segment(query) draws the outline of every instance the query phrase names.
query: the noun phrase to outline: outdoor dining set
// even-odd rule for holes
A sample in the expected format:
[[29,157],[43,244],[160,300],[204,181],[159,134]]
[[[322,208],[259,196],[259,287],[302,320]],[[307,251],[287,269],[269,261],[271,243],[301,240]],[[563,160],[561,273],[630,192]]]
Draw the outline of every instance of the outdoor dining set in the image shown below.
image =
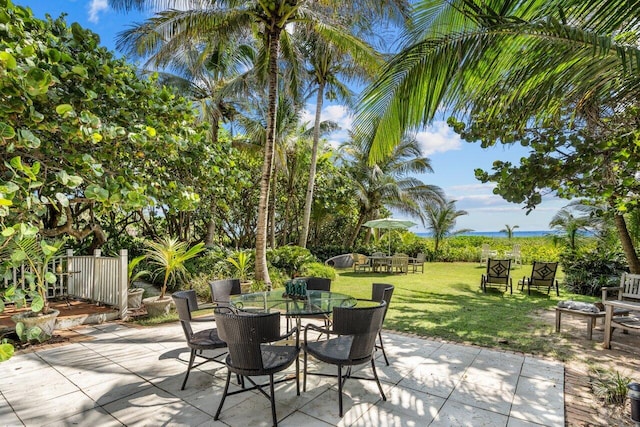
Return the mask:
[[409,272],[416,273],[419,269],[423,274],[426,257],[424,253],[418,253],[415,258],[403,253],[398,253],[391,255],[386,255],[381,252],[376,252],[368,256],[357,253],[352,254],[354,272],[371,272],[400,273],[405,274]]
[[[395,286],[374,282],[370,299],[359,300],[348,295],[330,291],[331,279],[310,277],[296,279],[284,289],[242,294],[238,278],[210,281],[214,316],[195,317],[191,314],[199,308],[195,290],[178,291],[172,295],[190,352],[188,367],[181,388],[186,388],[190,370],[207,362],[214,361],[225,365],[227,369],[226,382],[214,420],[218,420],[227,397],[255,389],[270,400],[273,424],[277,425],[274,385],[286,381],[295,381],[297,395],[300,395],[300,352],[303,356],[303,392],[307,387],[307,375],[337,376],[339,415],[343,416],[343,385],[348,377],[376,381],[382,399],[386,400],[375,366],[374,351],[382,350],[385,362],[389,365],[382,341],[381,329]],[[337,366],[337,375],[310,371],[308,361],[310,356],[320,362]],[[370,363],[372,375],[368,377],[352,375],[352,367]],[[215,321],[216,327],[194,330],[191,324]],[[273,378],[295,364],[295,373]],[[213,356],[203,351],[225,349],[227,351]],[[324,325],[315,323],[301,324],[303,319],[318,320]],[[256,377],[268,377],[270,381],[263,383]],[[239,386],[230,392],[234,380]],[[196,358],[203,360],[195,365]]]

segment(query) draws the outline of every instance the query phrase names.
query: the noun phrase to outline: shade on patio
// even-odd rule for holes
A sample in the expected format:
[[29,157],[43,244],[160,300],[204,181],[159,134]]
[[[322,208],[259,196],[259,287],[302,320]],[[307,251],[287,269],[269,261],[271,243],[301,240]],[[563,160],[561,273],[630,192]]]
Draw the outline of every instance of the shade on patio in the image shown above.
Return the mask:
[[[406,229],[413,226],[418,225],[412,221],[392,218],[381,218],[383,219],[370,220],[363,224],[364,226],[372,228],[377,228],[390,230],[393,229]],[[389,242],[388,251],[388,255],[390,255],[390,235],[388,241]]]

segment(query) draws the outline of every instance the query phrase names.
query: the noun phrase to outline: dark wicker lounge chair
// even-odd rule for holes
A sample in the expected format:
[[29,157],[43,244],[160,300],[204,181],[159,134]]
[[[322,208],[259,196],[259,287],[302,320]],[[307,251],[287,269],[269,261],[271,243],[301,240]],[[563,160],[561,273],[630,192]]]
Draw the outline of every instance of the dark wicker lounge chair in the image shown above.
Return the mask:
[[555,287],[557,296],[559,296],[559,289],[558,282],[555,278],[557,270],[558,264],[557,262],[544,262],[534,261],[530,278],[524,277],[519,283],[521,286],[521,290],[524,290],[524,286],[527,285],[528,294],[531,295],[531,287],[540,288],[547,288],[547,294],[549,294],[551,289]]
[[[216,311],[216,320],[221,338],[227,343],[229,353],[225,361],[228,371],[223,395],[214,418],[217,421],[227,396],[258,389],[271,403],[273,425],[277,427],[277,421],[274,390],[274,384],[292,379],[296,380],[296,391],[299,396],[299,349],[297,329],[293,328],[284,336],[280,336],[280,313],[258,314],[235,314]],[[232,372],[248,380],[254,387],[229,392],[229,385]],[[285,378],[274,382],[274,374],[282,371],[290,366],[294,361],[296,365],[296,373],[294,378]],[[289,346],[266,344],[290,338],[294,333],[296,337],[295,346]],[[269,383],[258,384],[252,380],[252,376],[269,376]],[[269,394],[262,389],[269,385]]]
[[[197,367],[209,361],[214,361],[223,364],[225,363],[221,360],[225,353],[212,357],[203,356],[202,350],[213,350],[227,347],[225,342],[218,337],[218,332],[216,328],[210,328],[194,332],[191,326],[191,322],[213,321],[213,317],[205,318],[192,318],[191,312],[198,309],[196,294],[194,290],[187,290],[175,292],[171,295],[174,301],[190,352],[190,357],[187,371],[180,390],[184,390],[192,367]],[[194,366],[195,356],[203,358],[205,360]]]
[[481,287],[484,293],[487,291],[487,287],[492,286],[505,287],[505,293],[508,288],[512,295],[512,280],[510,276],[511,259],[492,259],[490,258],[487,263],[487,269],[486,274],[483,274],[481,280]]
[[[306,392],[306,376],[310,375],[335,376],[327,374],[308,372],[308,354],[323,362],[338,366],[339,415],[343,417],[343,404],[342,391],[343,385],[347,378],[363,379],[376,381],[383,400],[387,401],[377,374],[373,355],[376,340],[381,328],[387,304],[383,302],[378,306],[362,308],[350,308],[336,307],[333,312],[333,326],[332,330],[321,328],[312,324],[308,325],[305,329],[304,340],[304,388]],[[360,365],[369,362],[371,363],[374,378],[355,377],[350,374],[352,366]],[[310,341],[308,335],[309,330],[336,337],[321,341]],[[345,365],[347,369],[344,375],[342,369]]]

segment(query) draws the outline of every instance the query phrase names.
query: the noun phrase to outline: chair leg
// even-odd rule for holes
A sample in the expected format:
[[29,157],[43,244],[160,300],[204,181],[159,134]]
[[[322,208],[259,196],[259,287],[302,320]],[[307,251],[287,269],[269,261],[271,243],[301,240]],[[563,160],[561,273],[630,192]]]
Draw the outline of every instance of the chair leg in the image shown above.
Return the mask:
[[196,354],[196,350],[195,349],[191,349],[190,358],[187,371],[180,390],[184,390],[189,376],[189,374],[194,362]]
[[270,397],[272,414],[273,422],[273,427],[277,427],[277,420],[275,402],[274,382],[274,378],[273,374],[270,374],[269,379],[270,377]]
[[379,332],[378,336],[380,343],[380,348],[382,351],[383,356],[386,364],[388,366],[390,365],[385,351],[383,342],[381,334],[381,332]]
[[306,392],[307,376],[307,356],[306,346],[304,351],[303,370],[303,391]]
[[371,358],[371,361],[373,373],[379,389],[380,393],[382,397],[383,401],[385,401],[387,400],[383,390],[380,383],[375,364],[374,358]]
[[296,388],[297,396],[300,396],[300,392],[299,375],[299,358],[297,355],[296,360]]
[[343,415],[343,409],[342,388],[342,366],[338,364],[338,377],[339,407],[339,416],[342,417]]
[[228,370],[227,375],[225,386],[221,400],[213,420],[218,420],[221,411],[225,400],[227,395],[230,382],[231,375],[231,371]]

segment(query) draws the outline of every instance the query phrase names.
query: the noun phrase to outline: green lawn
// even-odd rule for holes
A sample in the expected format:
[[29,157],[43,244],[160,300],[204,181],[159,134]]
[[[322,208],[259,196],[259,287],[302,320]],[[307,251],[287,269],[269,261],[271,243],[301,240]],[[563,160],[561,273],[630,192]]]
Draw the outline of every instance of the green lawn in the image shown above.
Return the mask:
[[544,322],[536,317],[541,310],[551,310],[559,300],[572,299],[592,302],[594,298],[566,293],[562,287],[562,276],[559,272],[560,285],[560,297],[533,291],[530,297],[516,286],[518,281],[531,273],[531,265],[525,265],[512,270],[514,285],[513,295],[491,288],[485,295],[480,288],[480,277],[486,268],[476,263],[425,263],[425,273],[393,274],[367,273],[355,273],[350,270],[340,270],[331,290],[347,293],[358,298],[370,298],[371,283],[377,282],[394,284],[395,289],[385,323],[385,329],[414,333],[418,335],[491,347],[497,347],[530,353],[542,353],[563,359],[567,356],[566,351],[553,336],[555,326],[549,321]]

